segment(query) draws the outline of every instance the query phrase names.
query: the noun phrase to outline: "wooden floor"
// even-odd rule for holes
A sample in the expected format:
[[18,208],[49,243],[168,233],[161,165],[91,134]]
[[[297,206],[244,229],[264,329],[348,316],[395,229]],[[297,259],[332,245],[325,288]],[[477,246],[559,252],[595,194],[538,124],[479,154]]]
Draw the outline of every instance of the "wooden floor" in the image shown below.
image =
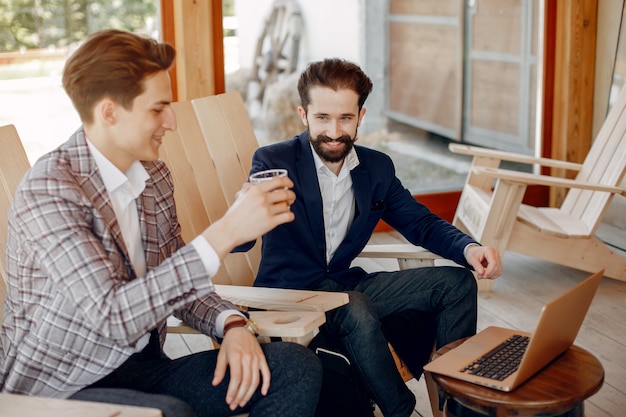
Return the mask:
[[[504,271],[491,292],[479,294],[478,330],[491,325],[496,325],[532,332],[536,324],[542,305],[587,277],[587,273],[511,252],[506,252],[503,257]],[[624,415],[626,408],[626,283],[604,278],[575,343],[596,355],[603,364],[605,371],[605,382],[600,391],[585,402],[586,417],[616,417]],[[207,348],[207,341],[200,336],[192,337],[187,341],[189,347],[183,344],[181,337],[168,335],[167,349],[169,354],[178,355]],[[423,380],[409,381],[409,385],[419,400],[413,416],[431,416]],[[369,270],[392,270],[398,267],[391,261],[358,260],[359,264]],[[375,233],[371,243],[396,243],[402,239],[395,233]]]

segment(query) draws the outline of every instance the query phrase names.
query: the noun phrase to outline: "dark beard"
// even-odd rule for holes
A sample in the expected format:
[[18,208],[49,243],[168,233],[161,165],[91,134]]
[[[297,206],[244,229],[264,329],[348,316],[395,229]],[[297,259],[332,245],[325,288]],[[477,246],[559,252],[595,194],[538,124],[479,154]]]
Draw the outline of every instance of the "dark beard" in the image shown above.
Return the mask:
[[[342,161],[351,151],[356,140],[356,134],[354,139],[348,135],[344,135],[336,139],[332,139],[325,135],[320,135],[314,139],[309,136],[309,141],[312,145],[315,151],[322,160],[331,163],[336,163]],[[345,146],[335,151],[331,151],[324,149],[321,145],[326,142],[334,142],[332,141],[342,142]]]

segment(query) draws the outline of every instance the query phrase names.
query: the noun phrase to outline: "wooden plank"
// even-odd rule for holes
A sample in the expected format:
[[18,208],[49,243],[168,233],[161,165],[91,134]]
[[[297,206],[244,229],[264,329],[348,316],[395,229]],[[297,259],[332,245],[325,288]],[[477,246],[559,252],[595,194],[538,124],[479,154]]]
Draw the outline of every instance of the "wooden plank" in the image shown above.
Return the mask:
[[[556,43],[554,71],[560,76],[554,78],[554,105],[551,120],[553,125],[551,154],[552,158],[576,162],[582,162],[590,148],[592,127],[592,112],[586,110],[593,108],[596,32],[597,22],[597,0],[572,0],[565,2],[558,2],[558,13],[556,13]],[[561,189],[552,189],[550,199],[552,207],[560,206],[566,192]],[[567,176],[568,174],[558,170],[551,170],[554,176]]]
[[[219,185],[222,193],[219,203],[220,209],[220,217],[226,212],[227,208],[235,202],[238,193],[247,179],[248,171],[244,170],[235,142],[235,132],[239,131],[232,126],[239,124],[243,125],[250,124],[243,102],[239,101],[240,111],[229,111],[228,118],[222,105],[222,100],[229,101],[221,95],[200,98],[190,101],[202,132],[203,141],[195,142],[197,146],[202,148],[209,154],[213,164],[213,168],[211,181]],[[260,260],[260,245],[256,244],[250,253],[235,253],[228,256],[230,275],[233,280],[232,284],[243,285],[252,285]],[[205,205],[209,207],[217,203],[214,201],[207,201]],[[229,258],[238,260],[230,263]],[[232,106],[226,108],[232,110],[233,104]]]
[[[311,334],[324,324],[325,320],[324,308],[330,305],[338,304],[347,300],[347,297],[334,297],[334,292],[331,300],[329,302],[323,297],[315,299],[320,303],[310,309],[310,303],[304,308],[297,309],[301,305],[296,302],[289,304],[284,302],[279,302],[281,306],[288,306],[283,309],[278,309],[275,311],[250,311],[250,318],[257,324],[259,336],[268,337],[277,337],[294,339],[299,339],[307,336]],[[177,334],[193,336],[203,336],[203,335],[174,317],[168,318],[168,334]],[[227,298],[240,303],[238,296]],[[263,302],[264,305],[271,305],[272,301],[270,296],[267,302]],[[289,307],[296,305],[293,309]]]
[[489,197],[482,189],[466,185],[461,196],[454,220],[454,225],[458,227],[462,224],[464,229],[468,231],[473,236],[477,236],[480,240],[479,233],[484,227],[489,207]]
[[[172,172],[177,213],[181,226],[183,239],[188,242],[204,231],[212,222],[220,218],[227,209],[227,205],[222,194],[211,159],[206,148],[202,146],[203,138],[194,112],[189,102],[180,102],[171,104],[177,115],[178,123],[177,131],[168,131],[165,135],[160,154]],[[233,257],[228,256],[223,262],[223,266],[213,278],[213,282],[226,283],[232,282],[230,271],[239,272],[239,262]],[[194,170],[194,166],[203,168]]]
[[421,247],[409,243],[407,244],[399,244],[367,245],[359,255],[360,257],[371,258],[397,258],[421,260],[428,260],[441,259],[441,257],[432,253]]
[[568,233],[564,230],[549,217],[545,215],[536,207],[521,205],[518,214],[518,220],[524,222],[530,226],[535,228],[539,231],[543,231],[549,233],[565,238],[568,236]]
[[[619,185],[626,172],[626,87],[621,92],[611,109],[584,161],[583,168],[576,178],[577,181],[594,183],[612,186]],[[572,189],[566,196],[561,207],[565,211],[581,219],[588,225],[589,229],[595,231],[612,196],[606,194],[584,190]]]
[[580,219],[573,216],[558,209],[546,207],[548,208],[538,208],[538,212],[542,214],[545,218],[549,218],[559,229],[564,231],[567,237],[587,237],[593,234],[589,227]]
[[[233,178],[234,182],[237,178],[240,182],[239,187],[247,180],[251,167],[253,154],[259,146],[258,141],[256,137],[245,106],[240,94],[237,92],[231,92],[219,95],[218,94],[217,99],[220,105],[224,119],[230,133],[230,139],[232,147],[227,148],[226,152],[233,153],[242,171],[233,171],[234,167],[226,175]],[[255,277],[261,260],[261,245],[259,240],[255,246],[244,254]],[[206,137],[207,142],[222,139],[216,136]]]
[[[208,149],[214,161],[216,172],[219,178],[226,201],[229,206],[233,204],[236,199],[236,193],[240,190],[243,183],[247,178],[247,172],[245,175],[242,168],[234,169],[241,166],[234,144],[233,136],[228,122],[224,116],[219,100],[216,95],[215,97],[204,97],[191,101],[197,117],[204,137],[205,145]],[[247,113],[240,115],[243,124],[247,118]]]
[[[214,14],[220,11],[212,5],[216,1],[173,0],[174,45],[177,51],[176,60],[176,66],[177,101],[185,101],[200,97],[216,94],[216,81],[223,77],[223,48],[222,25],[214,25]],[[219,61],[222,65],[218,66]]]
[[259,146],[253,127],[248,115],[247,110],[239,92],[230,92],[218,96],[223,112],[225,118],[229,126],[234,145],[246,178],[251,168],[253,154]]
[[538,231],[549,233],[556,236],[567,239],[567,238],[586,237],[590,236],[593,232],[581,220],[562,212],[561,210],[549,207],[534,207],[522,205],[518,213],[518,220],[534,228]]
[[598,191],[604,193],[614,193],[626,196],[626,189],[618,187],[588,182],[584,182],[573,179],[562,178],[551,176],[539,175],[511,170],[482,167],[473,167],[471,172],[484,176],[498,179],[527,184],[532,184],[554,186],[565,188],[573,188]]
[[30,166],[16,128],[12,125],[0,126],[0,145],[3,149],[0,153],[0,323],[2,322],[4,301],[6,297],[6,244],[8,231],[7,230],[8,215],[12,198],[19,183]]
[[515,222],[513,233],[515,237],[509,241],[507,250],[513,251],[577,268],[583,271],[594,272],[602,268],[605,268],[605,276],[626,281],[626,258],[612,250],[594,237],[579,238],[575,237],[564,239],[551,234],[541,233],[522,222]]
[[260,309],[290,311],[328,311],[343,305],[349,301],[348,294],[341,292],[330,292],[258,287],[226,285],[216,285],[215,288],[219,296],[236,304],[241,304]]
[[[222,217],[230,206],[222,184],[225,174],[220,175],[220,171],[225,169],[221,160],[217,160],[221,155],[213,153],[206,145],[205,136],[212,133],[211,126],[215,127],[217,134],[221,133],[218,127],[224,127],[224,121],[219,110],[219,104],[215,96],[205,98],[208,106],[213,106],[202,119],[198,119],[192,103],[188,101],[171,104],[178,116],[178,132],[168,132],[163,145],[165,152],[163,156],[172,170],[176,185],[175,194],[176,201],[182,203],[180,219],[187,223],[189,229],[193,229],[193,233],[185,235],[189,239],[195,237],[213,222]],[[214,277],[214,282],[219,283],[252,284],[254,278],[252,269],[249,265],[244,254],[230,254],[223,261],[223,265],[218,276]],[[182,213],[186,209],[188,213]]]
[[582,164],[546,158],[539,158],[523,154],[514,153],[486,148],[482,148],[474,146],[452,143],[448,147],[451,152],[459,154],[485,158],[488,160],[492,159],[499,162],[495,163],[478,163],[474,160],[473,165],[498,167],[501,161],[507,161],[533,165],[534,164],[579,172],[582,168]]
[[[177,211],[178,216],[185,242],[189,242],[205,229],[210,223],[196,181],[191,181],[195,176],[193,167],[188,157],[185,148],[194,137],[201,135],[195,117],[189,117],[190,113],[187,104],[183,103],[173,103],[172,107],[176,113],[179,127],[176,131],[167,131],[160,149],[160,158],[166,162],[172,173]],[[204,193],[211,194],[211,189],[203,189]]]
[[93,402],[69,400],[65,400],[31,396],[0,393],[0,417],[38,417],[42,416],[53,417],[82,417],[86,416],[93,417],[162,417],[161,411],[154,408],[127,406],[115,404],[109,404]]

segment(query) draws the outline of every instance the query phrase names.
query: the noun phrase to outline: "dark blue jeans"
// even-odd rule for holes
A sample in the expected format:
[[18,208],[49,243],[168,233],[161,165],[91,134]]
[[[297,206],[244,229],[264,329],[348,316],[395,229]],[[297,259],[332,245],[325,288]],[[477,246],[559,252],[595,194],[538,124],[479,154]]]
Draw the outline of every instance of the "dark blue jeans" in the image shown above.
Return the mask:
[[271,385],[267,395],[263,397],[258,389],[246,407],[231,411],[225,401],[229,381],[228,374],[219,386],[213,387],[211,382],[216,364],[218,350],[212,350],[189,355],[173,360],[164,357],[139,353],[134,355],[123,365],[107,377],[73,395],[71,399],[160,408],[164,417],[193,417],[228,416],[249,412],[251,416],[269,416],[280,417],[313,416],[321,387],[321,366],[316,356],[309,349],[296,344],[284,342],[275,342],[262,345],[271,371]]
[[326,330],[341,339],[350,358],[385,417],[406,417],[412,414],[415,404],[415,397],[405,384],[397,370],[381,328],[380,318],[411,309],[435,313],[436,324],[436,345],[440,347],[455,340],[475,334],[477,318],[477,287],[475,279],[469,270],[457,267],[429,267],[401,271],[372,273],[355,286],[348,286],[327,279],[317,288],[321,290],[349,292],[350,303],[327,313]]

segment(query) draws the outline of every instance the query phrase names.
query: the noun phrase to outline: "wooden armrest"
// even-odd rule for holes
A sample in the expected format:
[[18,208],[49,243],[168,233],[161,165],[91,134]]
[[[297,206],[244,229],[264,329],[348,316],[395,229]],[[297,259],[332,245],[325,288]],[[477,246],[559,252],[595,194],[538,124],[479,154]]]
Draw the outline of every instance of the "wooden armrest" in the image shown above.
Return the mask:
[[257,324],[259,331],[259,336],[293,338],[305,336],[315,331],[325,323],[325,313],[320,311],[296,311],[292,312],[280,311],[251,311],[250,318]]
[[142,407],[85,401],[59,399],[22,395],[4,393],[0,393],[0,416],[38,417],[42,416],[53,417],[84,416],[97,417],[158,417],[162,416],[161,411],[155,408]]
[[545,158],[539,158],[527,155],[519,154],[508,152],[466,145],[451,143],[449,146],[449,150],[454,153],[482,157],[527,164],[537,164],[548,167],[564,169],[576,171],[580,171],[583,165],[581,164]]
[[218,295],[234,304],[266,310],[291,311],[318,311],[325,312],[348,303],[349,299],[347,293],[337,292],[315,291],[260,287],[225,285],[215,285],[215,289]]
[[[305,336],[312,333],[317,330],[320,326],[326,322],[326,315],[321,311],[250,311],[250,317],[256,324],[259,329],[259,336],[274,337],[284,337],[293,338]],[[174,317],[168,319],[167,328],[167,333],[190,334],[200,334],[200,332],[188,326],[180,320]]]
[[421,247],[408,243],[404,244],[375,244],[366,245],[365,247],[359,255],[359,257],[376,258],[391,258],[414,259],[441,259],[443,258]]
[[514,182],[537,185],[553,186],[567,188],[573,188],[605,192],[626,196],[626,189],[618,187],[601,185],[574,180],[521,172],[508,170],[484,167],[473,167],[471,171],[478,175]]

